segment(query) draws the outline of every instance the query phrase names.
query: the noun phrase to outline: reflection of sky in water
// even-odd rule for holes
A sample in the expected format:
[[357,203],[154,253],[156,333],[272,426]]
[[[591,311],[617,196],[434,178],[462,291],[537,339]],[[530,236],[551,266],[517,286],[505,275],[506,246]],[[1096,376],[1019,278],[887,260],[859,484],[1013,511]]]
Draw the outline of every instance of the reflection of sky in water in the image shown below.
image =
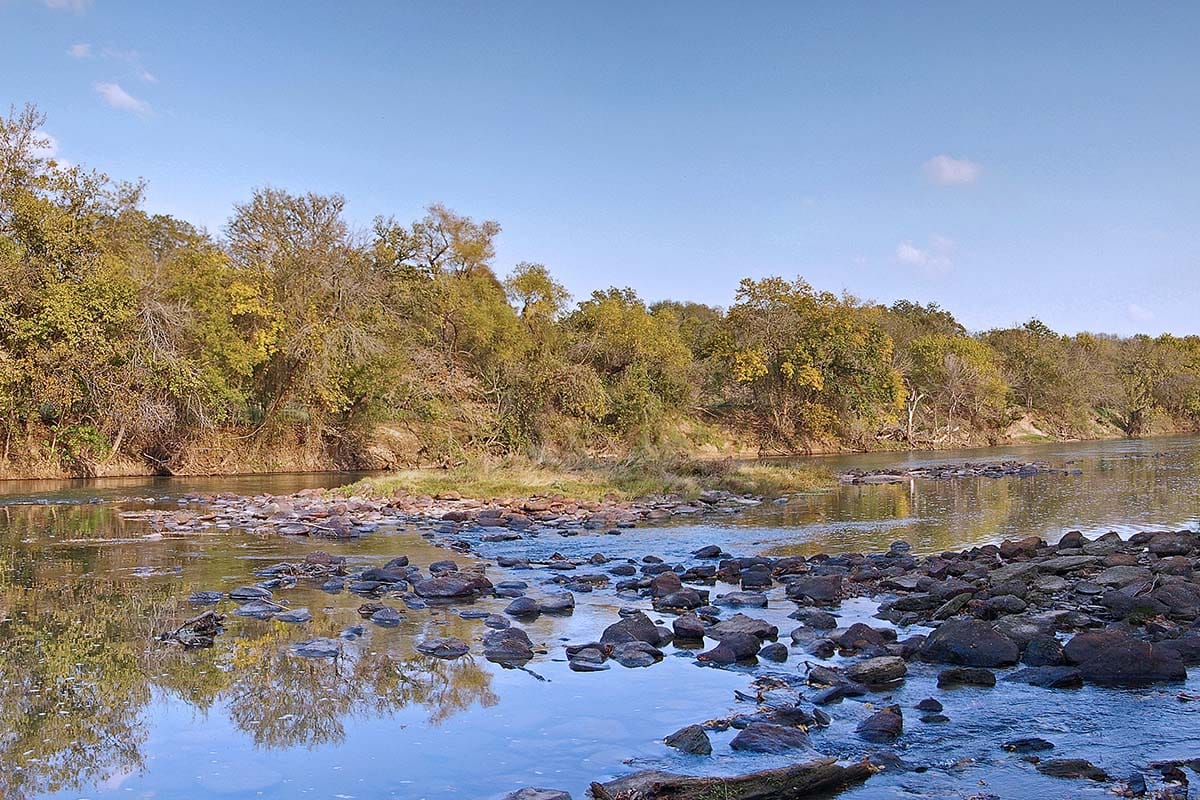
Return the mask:
[[[28,797],[79,798],[487,798],[526,784],[561,787],[582,798],[587,782],[639,767],[730,773],[787,763],[787,758],[734,755],[727,745],[734,732],[715,733],[713,758],[695,759],[664,748],[660,737],[686,724],[751,710],[732,696],[748,687],[749,673],[697,667],[687,653],[668,648],[666,661],[652,668],[580,674],[568,670],[560,645],[594,639],[622,605],[646,605],[606,590],[578,595],[578,611],[568,618],[542,617],[526,626],[533,641],[549,650],[527,666],[540,677],[476,660],[437,663],[412,650],[423,636],[455,635],[476,643],[485,628],[446,609],[409,611],[398,629],[369,628],[339,665],[287,656],[288,643],[357,624],[360,598],[297,588],[276,595],[313,612],[314,622],[296,628],[233,618],[213,651],[168,655],[146,642],[148,632],[166,627],[172,600],[197,589],[227,589],[253,582],[253,568],[324,548],[371,565],[405,552],[419,565],[450,556],[410,530],[391,530],[348,543],[252,537],[236,532],[143,542],[144,525],[122,520],[102,505],[0,506],[0,730],[0,761],[23,768],[29,781],[4,784]],[[523,541],[480,545],[483,554],[658,556],[681,562],[699,545],[715,543],[734,553],[881,550],[898,538],[931,552],[1033,533],[1052,539],[1072,527],[1091,533],[1195,525],[1200,517],[1200,451],[1194,438],[968,452],[971,460],[997,457],[1077,462],[1084,475],[843,488],[734,516],[688,520],[666,527],[564,536],[549,531]],[[1174,700],[1178,687],[1139,693],[1092,689],[1059,693],[1002,683],[993,690],[938,691],[933,668],[914,664],[909,679],[890,698],[907,708],[900,754],[929,772],[878,776],[847,797],[964,797],[986,791],[1002,796],[1108,796],[1103,787],[1043,778],[996,746],[1002,739],[1039,734],[1057,743],[1056,757],[1086,757],[1120,775],[1151,758],[1193,757],[1200,747],[1195,705]],[[277,476],[236,479],[6,486],[9,500],[72,500],[129,495],[166,497],[183,490],[292,491],[345,476]],[[812,735],[820,751],[857,759],[866,749],[852,729],[871,709],[855,700],[832,707],[834,725]],[[954,454],[926,457],[876,455],[820,460],[835,468],[953,460]],[[944,701],[951,723],[922,725],[910,706],[930,694]],[[775,589],[769,609],[749,612],[790,631],[792,605]],[[492,579],[522,579],[543,593],[549,571],[506,572],[491,568]],[[853,602],[839,609],[842,623],[870,618],[870,603]],[[789,664],[767,668],[795,674],[805,655],[796,649]],[[478,606],[498,612],[508,601],[489,598]],[[1200,669],[1186,688],[1200,692]]]

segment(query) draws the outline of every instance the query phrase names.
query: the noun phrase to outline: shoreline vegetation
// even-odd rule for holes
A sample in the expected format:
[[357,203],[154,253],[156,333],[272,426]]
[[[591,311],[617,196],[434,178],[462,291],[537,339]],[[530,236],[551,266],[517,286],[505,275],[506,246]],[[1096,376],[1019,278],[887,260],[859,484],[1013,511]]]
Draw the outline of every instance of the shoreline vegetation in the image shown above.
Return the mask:
[[[379,216],[365,230],[351,225],[341,196],[256,188],[217,234],[141,207],[144,187],[44,156],[44,115],[31,105],[0,117],[0,478],[234,474],[336,470],[470,469],[471,464],[603,462],[646,464],[665,475],[685,461],[857,451],[921,450],[1194,431],[1200,428],[1200,336],[1120,337],[1097,333],[1059,334],[1036,319],[1008,328],[972,333],[947,309],[905,300],[884,304],[815,288],[799,277],[745,278],[726,309],[678,299],[647,302],[631,288],[612,287],[575,301],[544,264],[520,263],[503,275],[494,252],[501,227],[434,204],[414,222]],[[626,491],[625,482],[572,476],[586,488]]]

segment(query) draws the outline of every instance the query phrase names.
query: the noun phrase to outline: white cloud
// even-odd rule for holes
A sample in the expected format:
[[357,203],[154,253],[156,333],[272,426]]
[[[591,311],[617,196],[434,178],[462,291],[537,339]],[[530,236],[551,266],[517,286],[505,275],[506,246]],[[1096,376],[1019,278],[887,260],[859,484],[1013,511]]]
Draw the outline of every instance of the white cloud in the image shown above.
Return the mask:
[[1151,321],[1155,316],[1152,311],[1136,303],[1130,303],[1127,308],[1127,313],[1130,319],[1139,323],[1145,323]]
[[57,154],[59,150],[59,144],[56,138],[50,134],[38,129],[35,133],[36,139],[30,151],[33,156],[37,158],[46,159],[54,158]]
[[896,246],[895,257],[900,263],[914,267],[929,278],[947,273],[953,268],[952,256],[955,242],[939,234],[931,234],[927,247],[922,247],[909,240],[903,240]]
[[100,82],[95,84],[95,89],[107,105],[113,108],[145,115],[151,111],[149,105],[126,92],[119,84]]
[[158,78],[147,70],[141,68],[139,76],[144,82],[151,83],[158,83]]
[[77,13],[83,13],[91,4],[93,0],[42,0],[43,4],[48,8],[54,10],[68,10]]
[[70,46],[67,51],[70,56],[77,59],[85,59],[91,57],[92,53],[91,45],[87,43],[77,43]]
[[923,170],[928,180],[937,185],[945,186],[973,184],[979,177],[982,170],[979,164],[965,158],[956,158],[944,154],[940,154],[926,161],[923,166]]

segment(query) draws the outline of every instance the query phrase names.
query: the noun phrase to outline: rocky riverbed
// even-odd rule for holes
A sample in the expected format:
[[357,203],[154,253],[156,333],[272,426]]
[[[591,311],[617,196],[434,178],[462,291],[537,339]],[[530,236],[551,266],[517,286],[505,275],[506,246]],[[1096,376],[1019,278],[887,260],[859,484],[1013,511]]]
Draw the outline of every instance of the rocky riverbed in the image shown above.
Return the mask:
[[[694,756],[697,778],[645,770],[591,786],[595,800],[708,796],[718,787],[724,797],[792,796],[865,781],[880,772],[920,774],[931,766],[906,758],[906,738],[952,721],[957,698],[965,691],[982,707],[1012,688],[1038,694],[1047,706],[1071,706],[1081,686],[1117,692],[1174,691],[1182,704],[1200,699],[1182,689],[1189,667],[1200,663],[1200,535],[1190,531],[1143,532],[1124,539],[1115,533],[1089,539],[1073,531],[1052,544],[1033,536],[960,551],[917,555],[903,541],[880,553],[773,557],[727,553],[718,545],[697,548],[688,558],[606,557],[598,534],[620,535],[631,526],[681,515],[734,513],[757,499],[713,494],[692,504],[664,499],[633,505],[570,503],[560,498],[481,504],[455,497],[334,500],[304,491],[291,497],[187,497],[187,508],[141,512],[164,536],[235,525],[264,533],[340,538],[365,534],[392,523],[422,523],[427,540],[458,555],[417,565],[401,554],[376,564],[350,566],[344,557],[317,550],[301,561],[262,566],[248,585],[194,593],[197,615],[162,637],[187,648],[211,646],[228,614],[305,626],[314,613],[287,603],[288,591],[301,585],[358,596],[361,625],[291,645],[295,657],[336,658],[369,626],[394,627],[408,615],[438,608],[477,623],[473,636],[429,636],[416,645],[420,652],[445,660],[479,657],[536,674],[541,660],[565,660],[580,682],[612,669],[656,669],[669,656],[744,675],[743,710],[662,732],[663,745]],[[1046,777],[1102,785],[1123,795],[1186,796],[1188,771],[1199,764],[1187,758],[1098,767],[1089,751],[1063,751],[1033,720],[1023,730],[994,730],[997,749]],[[608,623],[564,641],[539,640],[532,623],[542,617],[570,617],[580,599],[597,592],[625,604]],[[719,746],[738,753],[787,758],[796,768],[712,777],[703,762],[720,756]],[[557,553],[552,541],[588,532],[596,551]],[[904,683],[917,676],[936,676],[935,689],[926,697],[905,700]],[[510,795],[515,800],[562,800],[565,792],[531,787]],[[714,736],[733,730],[726,744],[713,745]]]
[[976,478],[1032,477],[1038,475],[1053,475],[1076,476],[1084,474],[1082,470],[1074,466],[1054,467],[1042,461],[1025,461],[1008,460],[983,462],[964,462],[917,466],[909,468],[889,468],[873,470],[854,469],[840,473],[839,479],[842,483],[855,484],[877,484],[900,483],[912,480],[958,480]]

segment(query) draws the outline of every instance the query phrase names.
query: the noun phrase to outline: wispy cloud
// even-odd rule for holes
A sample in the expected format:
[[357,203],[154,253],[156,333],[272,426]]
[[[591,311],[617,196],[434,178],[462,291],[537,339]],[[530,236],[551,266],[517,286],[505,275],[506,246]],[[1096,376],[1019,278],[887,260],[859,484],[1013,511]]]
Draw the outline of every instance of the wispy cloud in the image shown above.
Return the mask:
[[43,5],[50,9],[58,11],[70,11],[76,13],[82,13],[91,6],[93,0],[42,0]]
[[70,46],[67,51],[68,55],[77,59],[83,59],[90,58],[92,54],[92,48],[90,44],[86,43],[77,43]]
[[125,111],[130,111],[142,115],[150,114],[150,106],[143,101],[136,98],[128,93],[119,84],[113,83],[99,82],[95,84],[95,90],[106,104],[113,108]]
[[935,277],[949,272],[953,267],[954,241],[938,234],[930,235],[928,246],[921,247],[911,240],[903,240],[896,246],[895,257],[900,263],[913,267],[928,277]]
[[966,158],[957,158],[944,154],[940,154],[926,161],[923,166],[923,170],[928,180],[935,184],[943,186],[968,185],[976,182],[982,171],[980,165]]
[[137,50],[122,50],[106,46],[101,55],[106,59],[120,61],[128,64],[140,80],[149,83],[158,83],[158,78],[143,66],[141,55]]
[[1150,310],[1136,303],[1130,303],[1127,308],[1127,314],[1132,321],[1139,323],[1147,323],[1154,319],[1154,313]]

